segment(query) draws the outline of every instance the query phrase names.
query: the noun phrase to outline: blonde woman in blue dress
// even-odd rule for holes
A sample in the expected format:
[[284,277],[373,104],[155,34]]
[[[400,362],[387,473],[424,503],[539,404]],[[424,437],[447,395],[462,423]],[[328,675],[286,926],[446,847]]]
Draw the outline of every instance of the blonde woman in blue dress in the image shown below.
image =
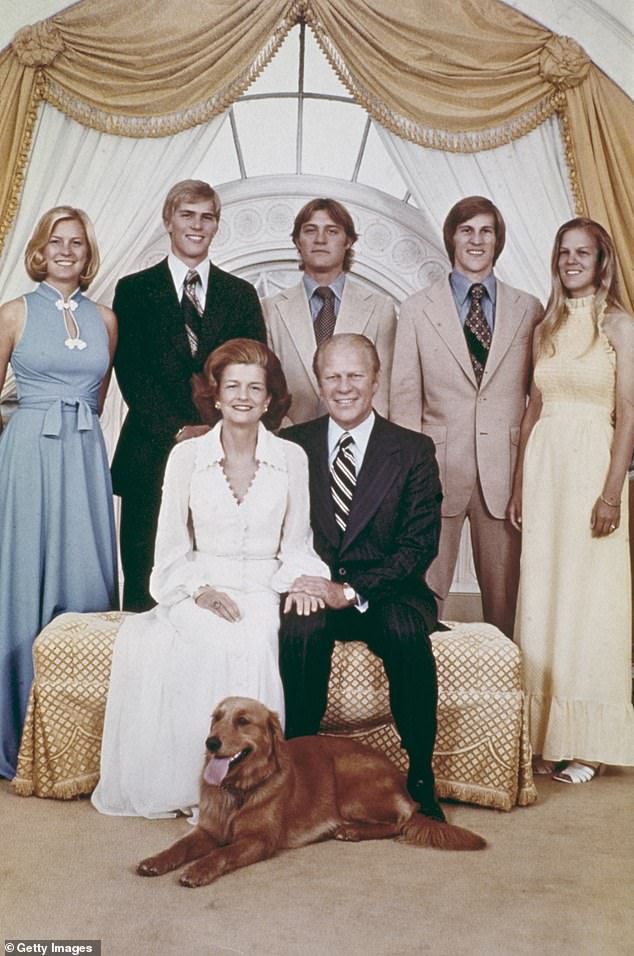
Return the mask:
[[13,777],[33,673],[32,644],[38,633],[53,617],[65,611],[105,611],[117,605],[116,540],[108,459],[98,417],[105,399],[117,336],[116,316],[108,307],[94,303],[84,293],[99,271],[99,254],[92,224],[84,211],[63,205],[47,211],[39,221],[25,251],[25,269],[38,286],[30,293],[0,306],[0,390],[10,361],[17,385],[18,406],[0,437],[0,777]]
[[522,651],[535,769],[565,783],[587,783],[602,764],[634,766],[634,712],[631,701],[631,624],[626,475],[634,444],[634,319],[619,302],[614,249],[609,234],[595,221],[579,218],[563,224],[556,235],[552,258],[552,290],[543,322],[536,328],[534,382],[521,428],[520,447],[508,517],[522,534],[520,590],[515,634]]

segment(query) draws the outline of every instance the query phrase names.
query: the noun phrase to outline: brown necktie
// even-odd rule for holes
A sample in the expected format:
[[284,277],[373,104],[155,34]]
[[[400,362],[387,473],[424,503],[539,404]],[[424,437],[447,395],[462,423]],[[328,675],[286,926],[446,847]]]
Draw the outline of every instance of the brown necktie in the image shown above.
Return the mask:
[[464,331],[471,358],[473,369],[479,386],[481,382],[491,343],[491,331],[484,313],[481,300],[486,291],[484,285],[480,283],[475,283],[470,286],[469,294],[471,302],[464,326]]
[[334,308],[334,293],[328,286],[324,287],[320,286],[315,290],[324,303],[316,317],[314,324],[315,338],[318,345],[325,339],[333,335],[336,319]]
[[204,310],[197,294],[197,286],[200,280],[197,270],[189,270],[184,281],[181,305],[190,348],[192,356],[196,356],[202,327],[201,318]]

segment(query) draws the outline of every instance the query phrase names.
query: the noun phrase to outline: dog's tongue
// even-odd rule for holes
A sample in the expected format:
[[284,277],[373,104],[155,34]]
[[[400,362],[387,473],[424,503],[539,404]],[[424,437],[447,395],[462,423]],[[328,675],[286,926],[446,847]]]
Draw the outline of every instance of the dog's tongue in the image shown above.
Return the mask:
[[220,757],[214,757],[208,761],[203,774],[205,780],[208,784],[215,785],[219,785],[227,774],[230,760],[230,758]]

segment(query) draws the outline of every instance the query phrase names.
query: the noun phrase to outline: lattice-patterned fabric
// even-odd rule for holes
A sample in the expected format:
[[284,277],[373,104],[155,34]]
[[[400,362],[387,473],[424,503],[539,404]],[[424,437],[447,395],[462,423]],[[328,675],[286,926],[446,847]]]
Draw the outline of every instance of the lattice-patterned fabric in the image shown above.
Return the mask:
[[[530,764],[530,753],[523,712],[519,649],[495,628],[485,624],[457,624],[449,631],[432,636],[439,681],[438,731],[434,761],[439,796],[509,810],[516,804],[527,805],[536,799]],[[63,614],[43,630],[34,645],[36,679],[33,686],[14,783],[18,794],[68,798],[92,791],[99,777],[99,752],[114,640],[123,615],[117,611],[98,614]],[[335,644],[327,712],[322,723],[322,733],[351,736],[387,753],[399,768],[406,771],[408,763],[390,714],[388,688],[381,661],[360,641]]]
[[[438,794],[443,797],[509,810],[515,805],[530,805],[537,797],[532,777],[530,748],[524,712],[519,649],[495,627],[482,623],[451,624],[451,631],[434,633],[432,640],[438,675],[438,728],[433,762]],[[393,723],[389,705],[388,686],[381,661],[361,642],[336,643],[333,655],[327,712],[322,723],[322,732],[352,736],[386,753],[401,770],[407,770],[407,757]]]
[[34,645],[35,678],[30,697],[18,760],[14,785],[18,794],[67,799],[92,791],[99,780],[101,740],[114,641],[124,615],[120,611],[88,614],[68,613],[59,616],[40,633]]

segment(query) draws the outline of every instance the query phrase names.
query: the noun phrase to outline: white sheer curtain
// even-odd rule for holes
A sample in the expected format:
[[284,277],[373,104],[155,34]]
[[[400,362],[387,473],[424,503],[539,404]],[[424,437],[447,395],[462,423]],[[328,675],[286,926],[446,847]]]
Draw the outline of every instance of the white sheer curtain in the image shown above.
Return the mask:
[[136,139],[107,135],[82,126],[45,103],[40,109],[19,210],[0,265],[0,301],[19,295],[32,285],[22,266],[23,253],[36,221],[43,212],[56,205],[67,204],[83,208],[94,222],[103,266],[89,293],[101,301],[110,302],[116,280],[130,270],[139,253],[162,228],[161,211],[165,195],[175,181],[196,176],[225,119],[226,113],[205,124],[168,138]]
[[448,211],[456,201],[467,195],[483,195],[492,199],[501,211],[507,226],[506,246],[495,269],[500,278],[545,300],[550,286],[549,265],[551,247],[558,225],[575,215],[558,120],[552,117],[526,136],[498,148],[474,154],[448,153],[433,149],[427,149],[401,139],[377,125],[377,129],[386,149],[407,185],[417,205],[442,244],[442,225]]

